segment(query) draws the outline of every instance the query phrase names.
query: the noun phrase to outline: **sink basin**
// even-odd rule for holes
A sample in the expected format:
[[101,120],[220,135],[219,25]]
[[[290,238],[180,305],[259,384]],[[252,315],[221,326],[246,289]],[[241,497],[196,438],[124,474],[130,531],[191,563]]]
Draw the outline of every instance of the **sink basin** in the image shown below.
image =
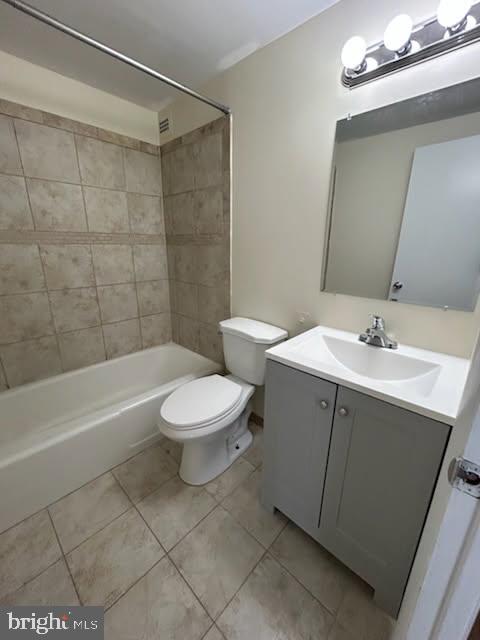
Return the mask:
[[401,344],[397,350],[388,350],[363,343],[358,340],[358,334],[323,326],[318,326],[280,344],[267,351],[267,358],[329,381],[364,393],[450,424],[455,424],[470,363],[465,359]]
[[331,355],[342,365],[359,375],[379,380],[390,381],[396,381],[409,380],[441,369],[438,364],[406,356],[391,350],[387,350],[357,342],[348,341],[325,335],[323,339]]

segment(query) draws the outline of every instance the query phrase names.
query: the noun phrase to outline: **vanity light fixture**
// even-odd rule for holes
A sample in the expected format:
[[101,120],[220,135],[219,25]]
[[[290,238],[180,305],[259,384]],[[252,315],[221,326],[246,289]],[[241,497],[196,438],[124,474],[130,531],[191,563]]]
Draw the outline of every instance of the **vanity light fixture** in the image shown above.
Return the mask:
[[402,14],[394,17],[386,28],[383,41],[367,48],[366,44],[361,36],[355,36],[347,41],[342,51],[342,63],[344,67],[342,75],[342,84],[351,89],[384,76],[444,54],[474,42],[480,41],[480,0],[473,2],[469,0],[441,0],[436,16],[415,25],[410,15]]

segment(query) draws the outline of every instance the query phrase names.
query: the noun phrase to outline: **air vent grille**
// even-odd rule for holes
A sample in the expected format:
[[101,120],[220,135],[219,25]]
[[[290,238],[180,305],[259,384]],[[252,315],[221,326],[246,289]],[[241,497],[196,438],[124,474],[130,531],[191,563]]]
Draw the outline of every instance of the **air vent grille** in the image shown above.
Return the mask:
[[170,119],[167,117],[159,121],[160,134],[167,134],[170,130]]

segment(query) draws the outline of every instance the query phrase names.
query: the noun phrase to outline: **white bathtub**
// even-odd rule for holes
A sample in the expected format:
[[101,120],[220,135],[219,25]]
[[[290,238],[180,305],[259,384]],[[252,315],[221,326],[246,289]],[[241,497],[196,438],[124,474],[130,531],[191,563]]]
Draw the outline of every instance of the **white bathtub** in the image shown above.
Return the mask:
[[176,344],[170,343],[0,393],[0,532],[98,476],[161,438],[156,425],[157,416],[163,401],[178,386],[191,379],[219,371],[221,366]]

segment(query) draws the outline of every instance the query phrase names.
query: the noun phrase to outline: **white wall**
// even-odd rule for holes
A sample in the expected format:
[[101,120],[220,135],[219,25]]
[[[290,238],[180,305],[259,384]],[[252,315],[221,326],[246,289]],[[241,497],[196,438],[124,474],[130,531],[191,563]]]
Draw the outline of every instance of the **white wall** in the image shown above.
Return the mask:
[[5,99],[93,125],[155,144],[159,144],[158,118],[157,113],[112,95],[0,51],[0,98]]
[[[463,356],[470,356],[479,323],[474,314],[425,308],[324,293],[320,293],[320,277],[331,165],[336,120],[346,116],[348,112],[357,113],[476,76],[480,73],[480,45],[475,45],[350,92],[342,87],[339,80],[341,69],[339,58],[343,42],[354,33],[362,33],[370,43],[380,39],[389,19],[401,11],[408,11],[416,20],[434,14],[438,0],[343,0],[339,4],[236,65],[201,88],[203,92],[231,106],[233,110],[233,191],[232,302],[233,312],[281,325],[292,331],[298,330],[298,312],[311,313],[311,324],[322,323],[353,331],[364,330],[371,311],[385,316],[388,328],[402,342]],[[188,98],[181,98],[172,106],[174,135],[180,135],[218,116],[217,112]]]

